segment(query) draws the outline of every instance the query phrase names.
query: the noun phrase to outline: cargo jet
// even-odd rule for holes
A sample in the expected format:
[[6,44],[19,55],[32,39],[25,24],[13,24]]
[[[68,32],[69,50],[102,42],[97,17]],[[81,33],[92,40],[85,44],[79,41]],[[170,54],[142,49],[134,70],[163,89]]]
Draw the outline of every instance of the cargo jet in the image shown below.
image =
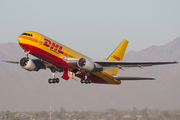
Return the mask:
[[[52,78],[49,78],[48,82],[51,84],[52,83],[59,83],[59,78],[55,78],[55,73],[59,72],[63,72],[62,78],[67,81],[69,78],[76,79],[75,77],[81,78],[80,82],[83,83],[88,84],[92,83],[107,84],[121,84],[122,79],[123,80],[154,80],[154,78],[137,77],[117,76],[118,71],[119,69],[123,70],[127,68],[138,68],[149,67],[154,65],[173,64],[177,63],[176,61],[172,62],[126,62],[128,61],[123,62],[123,57],[128,44],[128,40],[123,40],[122,42],[112,53],[106,60],[94,60],[75,51],[43,35],[36,32],[30,31],[26,31],[19,36],[18,41],[26,56],[22,58],[18,61],[10,61],[4,60],[4,62],[11,63],[20,64],[21,67],[29,71],[39,71],[40,69],[44,69],[48,68],[51,70],[52,74]],[[39,59],[31,59],[27,56],[30,54],[38,58]]]

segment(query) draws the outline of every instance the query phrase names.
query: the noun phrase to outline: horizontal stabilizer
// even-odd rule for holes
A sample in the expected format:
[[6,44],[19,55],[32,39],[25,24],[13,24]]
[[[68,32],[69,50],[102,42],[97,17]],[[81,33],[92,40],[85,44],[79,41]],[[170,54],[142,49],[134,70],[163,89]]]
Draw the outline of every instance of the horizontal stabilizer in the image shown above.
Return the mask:
[[120,76],[113,76],[113,78],[115,78],[117,80],[156,80],[154,78],[150,78],[138,77],[134,77]]

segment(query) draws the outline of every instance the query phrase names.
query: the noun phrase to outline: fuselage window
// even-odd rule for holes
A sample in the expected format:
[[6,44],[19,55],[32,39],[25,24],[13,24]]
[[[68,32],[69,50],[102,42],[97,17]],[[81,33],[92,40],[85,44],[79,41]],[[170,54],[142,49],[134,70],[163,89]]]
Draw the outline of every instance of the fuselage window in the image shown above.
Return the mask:
[[33,35],[28,33],[23,33],[20,35],[24,35],[28,36],[33,37]]

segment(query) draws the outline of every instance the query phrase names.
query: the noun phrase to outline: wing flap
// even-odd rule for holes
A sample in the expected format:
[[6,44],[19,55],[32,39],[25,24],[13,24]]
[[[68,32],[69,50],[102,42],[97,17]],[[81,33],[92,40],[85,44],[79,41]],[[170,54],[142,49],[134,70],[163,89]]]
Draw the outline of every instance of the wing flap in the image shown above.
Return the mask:
[[113,76],[114,79],[119,80],[156,80],[154,78],[150,78],[142,77],[134,77],[120,76]]

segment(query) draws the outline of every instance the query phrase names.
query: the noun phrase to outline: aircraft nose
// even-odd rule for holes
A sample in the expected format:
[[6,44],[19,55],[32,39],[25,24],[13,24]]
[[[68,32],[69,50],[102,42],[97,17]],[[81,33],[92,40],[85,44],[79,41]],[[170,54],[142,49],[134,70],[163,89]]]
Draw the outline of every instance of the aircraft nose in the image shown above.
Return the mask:
[[26,40],[31,40],[32,34],[24,32],[25,33],[23,33],[18,37],[18,41],[21,47],[21,44],[26,43]]
[[20,46],[23,50],[28,51],[28,47],[26,45],[27,40],[26,36],[22,33],[18,38],[18,42]]
[[18,42],[21,47],[22,42],[23,44],[23,39],[21,34],[18,38]]
[[18,38],[18,43],[20,44],[22,41],[21,34]]

